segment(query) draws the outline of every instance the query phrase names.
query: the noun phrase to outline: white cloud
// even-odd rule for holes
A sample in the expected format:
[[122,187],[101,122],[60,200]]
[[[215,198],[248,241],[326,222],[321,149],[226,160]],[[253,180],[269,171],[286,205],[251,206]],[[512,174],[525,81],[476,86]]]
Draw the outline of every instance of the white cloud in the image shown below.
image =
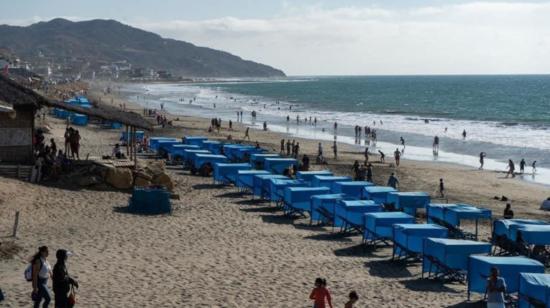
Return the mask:
[[479,73],[550,73],[550,23],[550,3],[496,2],[473,2],[464,4],[418,7],[407,9],[391,9],[376,7],[349,7],[334,9],[325,9],[321,7],[297,8],[287,3],[285,14],[269,19],[242,19],[229,17],[199,21],[138,22],[133,24],[174,38],[191,41],[196,44],[227,50],[243,57],[279,67],[291,74],[418,74]]

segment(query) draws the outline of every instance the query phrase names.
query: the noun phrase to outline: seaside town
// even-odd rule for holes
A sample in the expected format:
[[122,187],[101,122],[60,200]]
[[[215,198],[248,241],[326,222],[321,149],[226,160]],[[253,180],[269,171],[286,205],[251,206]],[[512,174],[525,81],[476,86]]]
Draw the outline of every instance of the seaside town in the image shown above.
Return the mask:
[[[318,78],[295,81],[280,70],[225,53],[158,36],[111,20],[74,21],[55,19],[21,27],[0,25],[0,83],[0,307],[346,307],[550,307],[550,213],[550,199],[543,146],[534,150],[478,140],[479,132],[464,120],[458,125],[430,117],[414,122],[414,129],[397,132],[397,118],[365,111],[356,123],[331,117],[340,109],[317,110],[290,95],[268,96],[282,87],[296,87],[310,95],[308,83],[331,82],[353,89],[359,77]],[[170,46],[147,57],[169,57],[185,46],[192,58],[177,58],[179,63],[147,59],[135,50],[144,43],[126,45],[116,54],[82,51],[77,40],[88,35],[96,39],[103,26],[120,36],[102,40],[104,44],[149,38],[152,45]],[[57,50],[58,42],[49,38],[53,46],[10,43],[11,31],[22,41],[37,35],[67,35],[68,53]],[[390,77],[366,77],[366,83],[375,83]]]

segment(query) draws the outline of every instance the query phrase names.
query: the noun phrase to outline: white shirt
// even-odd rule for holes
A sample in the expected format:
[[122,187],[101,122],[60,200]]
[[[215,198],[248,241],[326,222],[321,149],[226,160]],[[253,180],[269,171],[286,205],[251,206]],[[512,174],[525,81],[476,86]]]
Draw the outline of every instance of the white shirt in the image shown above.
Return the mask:
[[51,266],[47,260],[41,257],[40,259],[42,264],[40,270],[38,274],[38,277],[42,279],[47,279],[50,277],[50,273],[52,270]]

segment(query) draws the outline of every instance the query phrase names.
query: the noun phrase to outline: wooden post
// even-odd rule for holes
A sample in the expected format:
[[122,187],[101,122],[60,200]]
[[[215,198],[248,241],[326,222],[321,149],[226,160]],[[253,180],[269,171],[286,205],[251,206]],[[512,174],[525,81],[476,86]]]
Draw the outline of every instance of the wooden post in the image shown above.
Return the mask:
[[21,212],[17,211],[15,216],[15,220],[13,229],[13,233],[12,236],[15,237],[17,236],[17,232],[19,221],[20,213]]
[[129,155],[129,151],[130,141],[129,134],[128,125],[125,125],[126,129],[126,142],[127,142],[126,146],[127,158]]
[[137,166],[137,151],[136,134],[136,127],[133,127],[134,132],[133,136],[134,140],[134,168],[138,167]]

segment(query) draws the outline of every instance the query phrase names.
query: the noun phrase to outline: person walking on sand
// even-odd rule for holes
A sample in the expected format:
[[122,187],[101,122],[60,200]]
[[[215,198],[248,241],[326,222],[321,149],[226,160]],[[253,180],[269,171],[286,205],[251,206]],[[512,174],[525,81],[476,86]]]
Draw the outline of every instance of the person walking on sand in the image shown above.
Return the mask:
[[399,184],[399,180],[397,178],[394,173],[391,173],[391,174],[388,180],[387,185],[388,186],[393,187],[391,188],[397,189]]
[[325,303],[328,303],[329,308],[333,308],[332,301],[330,293],[326,287],[327,284],[325,279],[321,278],[317,278],[315,281],[315,287],[312,291],[309,298],[314,301],[314,303],[313,307],[316,308],[324,308],[326,307]]
[[365,147],[364,155],[365,159],[365,163],[368,163],[369,159],[369,151],[368,153],[369,148],[367,147]]
[[71,150],[73,159],[76,155],[77,160],[79,160],[79,156],[80,140],[81,138],[78,130],[73,130],[73,133],[71,137]]
[[355,303],[360,299],[355,291],[351,291],[348,296],[349,300],[346,303],[344,307],[345,308],[353,308]]
[[316,156],[321,157],[323,156],[323,149],[322,144],[320,141],[318,144],[318,155]]
[[297,159],[299,155],[300,146],[298,141],[294,147],[294,158],[296,158]]
[[394,157],[396,166],[398,167],[400,164],[400,159],[401,153],[397,147],[394,153]]
[[519,164],[520,166],[520,173],[523,174],[524,174],[525,170],[526,163],[524,159],[522,158]]
[[65,146],[65,152],[67,156],[71,156],[72,154],[70,151],[70,138],[72,133],[72,129],[71,127],[67,127],[64,134]]
[[508,171],[506,175],[506,179],[507,178],[511,175],[513,179],[515,176],[515,166],[514,162],[510,159],[508,161]]
[[338,154],[337,144],[336,140],[334,140],[332,148],[333,148],[334,159],[337,160]]
[[443,178],[440,178],[439,183],[439,190],[440,198],[444,198],[445,196],[445,188]]
[[291,144],[290,140],[287,140],[286,145],[286,155],[289,156],[290,156],[291,152]]
[[283,139],[281,139],[280,144],[280,153],[282,156],[285,152],[285,140]]
[[367,166],[366,175],[366,180],[369,182],[374,183],[373,180],[373,171],[372,166],[373,168],[372,164],[369,163]]
[[505,280],[499,276],[499,270],[495,267],[491,267],[491,273],[487,281],[486,291],[487,297],[487,308],[504,308],[505,306],[504,293],[505,295],[507,287]]
[[72,287],[78,288],[78,282],[70,277],[66,266],[66,262],[68,258],[71,254],[67,250],[59,249],[56,253],[57,261],[53,268],[52,283],[55,299],[55,308],[70,308],[75,305],[70,301],[70,294],[72,294]]
[[479,170],[483,170],[484,164],[484,158],[486,157],[486,153],[485,152],[481,152],[479,155],[479,159],[480,165]]
[[38,251],[33,257],[31,261],[32,266],[31,268],[32,286],[33,290],[31,296],[34,303],[34,308],[39,308],[42,301],[42,308],[47,308],[51,300],[51,294],[47,284],[52,272],[51,267],[47,260],[49,253],[48,246],[41,246]]
[[229,130],[232,131],[233,130],[232,127],[232,123],[233,125],[232,120],[229,120],[228,124],[229,126]]
[[381,163],[385,163],[385,154],[380,150],[378,150],[378,151],[380,155],[380,161]]
[[354,176],[354,180],[356,181],[358,180],[359,170],[360,166],[358,160],[355,160],[354,165],[353,163],[352,169]]
[[246,139],[250,140],[249,131],[249,127],[247,127],[245,131],[245,134],[244,139]]

